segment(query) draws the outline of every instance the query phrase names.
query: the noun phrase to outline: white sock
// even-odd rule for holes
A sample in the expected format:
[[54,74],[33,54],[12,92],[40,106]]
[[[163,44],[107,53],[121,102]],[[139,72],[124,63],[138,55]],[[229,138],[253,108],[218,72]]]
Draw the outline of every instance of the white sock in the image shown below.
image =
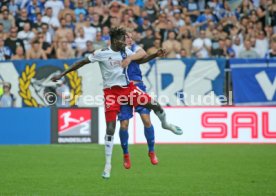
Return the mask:
[[106,167],[110,167],[111,169],[112,150],[113,152],[113,139],[114,137],[110,135],[106,135],[105,138],[105,158],[106,162],[105,165]]
[[163,111],[162,113],[158,111],[155,113],[160,120],[162,124],[163,127],[167,125],[168,124],[166,118],[166,114],[164,110]]

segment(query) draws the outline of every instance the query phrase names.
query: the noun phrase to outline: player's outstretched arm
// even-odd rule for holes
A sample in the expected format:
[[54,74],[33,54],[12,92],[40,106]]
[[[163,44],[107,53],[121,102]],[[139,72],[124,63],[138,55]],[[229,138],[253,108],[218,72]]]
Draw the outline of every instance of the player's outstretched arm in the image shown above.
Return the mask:
[[146,57],[147,55],[147,53],[142,49],[139,50],[139,51],[123,60],[122,63],[122,67],[124,67],[124,68],[128,66],[129,65],[131,61],[135,61]]
[[156,53],[149,55],[141,59],[135,61],[139,64],[142,64],[148,62],[153,59],[157,57],[162,57],[166,55],[166,50],[164,49],[158,49]]
[[70,73],[70,72],[78,69],[86,64],[90,63],[90,60],[87,58],[85,58],[81,60],[76,62],[72,65],[71,65],[69,69],[66,70],[60,74],[53,77],[51,80],[55,82],[60,79],[68,73]]

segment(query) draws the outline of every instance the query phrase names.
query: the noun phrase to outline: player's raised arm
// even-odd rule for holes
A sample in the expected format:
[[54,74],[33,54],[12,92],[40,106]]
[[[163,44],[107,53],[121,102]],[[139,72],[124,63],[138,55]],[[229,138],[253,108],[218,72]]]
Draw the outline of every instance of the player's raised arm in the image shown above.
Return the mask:
[[81,60],[76,62],[71,66],[69,66],[71,67],[60,74],[53,77],[51,80],[55,82],[60,79],[68,73],[70,73],[70,72],[78,69],[86,64],[90,63],[91,61],[87,58],[83,58],[85,59],[81,59]]
[[161,57],[165,56],[166,52],[166,50],[164,49],[158,49],[156,53],[149,55],[141,59],[135,61],[139,64],[142,64],[148,62],[153,59],[157,57]]
[[147,56],[147,53],[143,50],[139,50],[139,51],[129,56],[125,59],[122,61],[122,67],[127,67],[129,65],[131,61],[136,61],[143,58]]

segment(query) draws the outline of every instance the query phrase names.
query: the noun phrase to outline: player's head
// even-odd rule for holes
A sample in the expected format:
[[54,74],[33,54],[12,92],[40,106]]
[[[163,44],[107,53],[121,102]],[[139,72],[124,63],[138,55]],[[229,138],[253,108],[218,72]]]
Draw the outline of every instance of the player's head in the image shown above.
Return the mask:
[[133,43],[133,38],[131,37],[133,37],[131,32],[127,32],[126,35],[126,42],[127,46],[131,46]]
[[110,35],[111,43],[112,47],[116,48],[118,50],[124,50],[126,45],[125,40],[126,36],[126,32],[125,29],[117,27],[110,29]]

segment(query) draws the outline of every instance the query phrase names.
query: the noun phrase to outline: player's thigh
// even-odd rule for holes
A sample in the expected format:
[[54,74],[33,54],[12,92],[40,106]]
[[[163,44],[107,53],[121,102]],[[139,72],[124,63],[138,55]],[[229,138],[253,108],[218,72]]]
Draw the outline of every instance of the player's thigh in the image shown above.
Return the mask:
[[143,105],[142,106],[147,104],[148,103],[152,101],[150,100],[152,100],[150,96],[132,83],[130,84],[129,93],[129,101],[130,105],[133,105],[135,107],[139,105]]
[[120,111],[118,115],[118,119],[119,121],[128,120],[132,118],[133,116],[133,106],[127,105],[121,105],[120,107]]

